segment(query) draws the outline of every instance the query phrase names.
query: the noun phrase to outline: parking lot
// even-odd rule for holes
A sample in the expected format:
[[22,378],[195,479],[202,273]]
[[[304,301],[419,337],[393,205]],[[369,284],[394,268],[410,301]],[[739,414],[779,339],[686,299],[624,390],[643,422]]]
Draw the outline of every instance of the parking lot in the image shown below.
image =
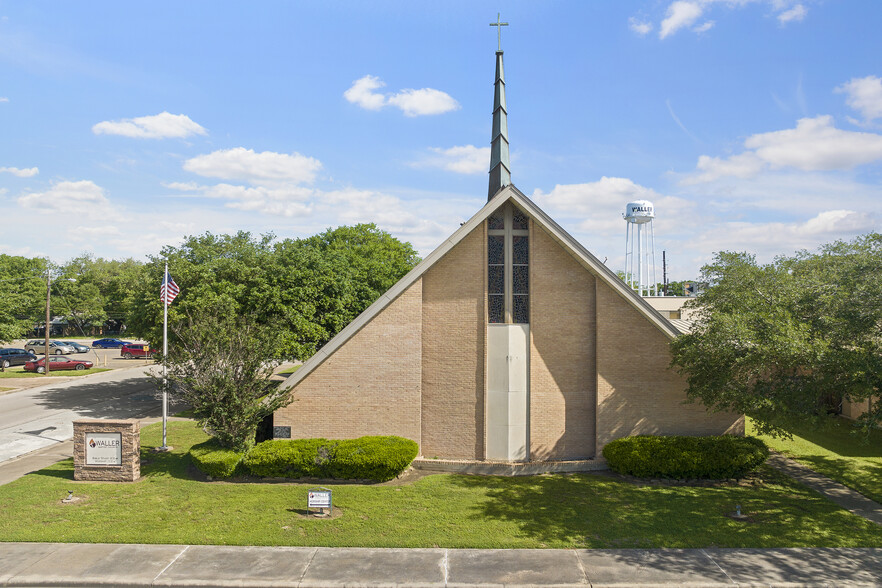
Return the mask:
[[[125,359],[121,357],[120,349],[92,349],[85,353],[75,353],[68,356],[72,358],[92,361],[95,368],[115,370],[149,365],[153,364],[153,360],[143,358]],[[0,379],[0,393],[7,393],[17,389],[30,388],[48,383],[44,378],[13,378]],[[23,348],[29,339],[19,339],[3,345],[1,347],[16,348]],[[52,383],[65,379],[76,377],[72,376],[52,376]],[[74,339],[79,343],[90,346],[92,340]],[[133,343],[145,344],[145,342],[135,339],[124,339]],[[20,367],[12,367],[8,371],[20,370]],[[44,355],[40,353],[36,354],[38,358]]]

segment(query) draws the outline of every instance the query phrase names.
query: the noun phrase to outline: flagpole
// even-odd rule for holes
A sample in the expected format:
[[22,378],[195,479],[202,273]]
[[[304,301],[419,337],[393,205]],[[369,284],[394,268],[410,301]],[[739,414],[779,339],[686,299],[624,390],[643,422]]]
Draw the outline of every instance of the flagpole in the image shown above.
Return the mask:
[[167,415],[168,411],[167,374],[167,352],[168,348],[167,343],[168,301],[168,264],[166,258],[165,263],[165,269],[163,285],[164,287],[162,299],[164,310],[163,335],[163,343],[162,388],[163,393],[162,404],[162,416],[163,420],[162,433],[162,450],[167,450]]

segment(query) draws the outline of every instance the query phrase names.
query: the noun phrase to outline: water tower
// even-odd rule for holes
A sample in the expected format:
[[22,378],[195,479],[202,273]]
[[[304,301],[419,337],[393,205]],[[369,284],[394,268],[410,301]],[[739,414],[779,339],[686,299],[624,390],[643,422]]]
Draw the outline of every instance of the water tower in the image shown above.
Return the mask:
[[657,296],[657,284],[654,261],[654,238],[652,222],[654,218],[654,208],[651,202],[644,200],[638,200],[627,204],[623,218],[627,221],[626,238],[625,267],[625,282],[642,296]]

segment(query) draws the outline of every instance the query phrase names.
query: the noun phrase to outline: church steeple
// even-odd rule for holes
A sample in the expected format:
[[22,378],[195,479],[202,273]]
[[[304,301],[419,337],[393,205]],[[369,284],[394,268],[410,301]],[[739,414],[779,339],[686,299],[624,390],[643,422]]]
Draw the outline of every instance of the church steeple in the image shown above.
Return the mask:
[[498,15],[497,22],[490,25],[498,27],[498,49],[496,53],[496,67],[491,147],[491,153],[488,200],[492,198],[501,188],[511,184],[507,119],[503,62],[503,52],[501,48],[501,27],[509,24],[501,22]]

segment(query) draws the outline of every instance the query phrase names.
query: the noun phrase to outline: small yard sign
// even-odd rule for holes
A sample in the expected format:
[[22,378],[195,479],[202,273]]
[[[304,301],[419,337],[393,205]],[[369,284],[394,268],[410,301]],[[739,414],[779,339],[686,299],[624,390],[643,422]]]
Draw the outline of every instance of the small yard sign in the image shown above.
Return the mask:
[[317,509],[320,513],[327,509],[327,514],[330,515],[332,507],[332,493],[330,489],[321,487],[308,490],[307,511],[308,515],[312,509]]

